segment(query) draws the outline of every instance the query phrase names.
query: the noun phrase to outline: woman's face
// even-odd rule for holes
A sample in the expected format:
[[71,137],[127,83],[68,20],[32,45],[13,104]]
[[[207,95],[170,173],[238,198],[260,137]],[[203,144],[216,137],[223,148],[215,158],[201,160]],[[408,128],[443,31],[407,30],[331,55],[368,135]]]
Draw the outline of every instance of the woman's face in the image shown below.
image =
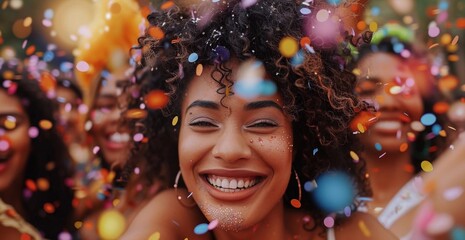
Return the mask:
[[27,114],[24,110],[20,101],[16,96],[11,96],[5,90],[0,90],[0,171],[0,193],[2,193],[10,187],[21,187],[22,183],[23,172],[29,156],[31,147],[31,142],[28,133],[30,125]]
[[[283,103],[279,94],[268,96],[261,96],[245,100],[234,94],[225,97],[222,102],[226,107],[221,106],[222,95],[216,93],[220,86],[211,77],[212,67],[205,69],[200,77],[196,76],[190,83],[182,103],[182,118],[178,148],[180,165],[183,178],[189,190],[205,216],[211,221],[217,219],[222,229],[236,231],[253,226],[263,220],[268,214],[279,212],[282,208],[282,199],[290,177],[292,159],[293,141],[291,121],[283,111]],[[233,78],[237,71],[237,64],[232,64]]]
[[93,124],[92,132],[95,142],[99,146],[105,160],[109,165],[116,166],[123,166],[128,156],[130,148],[130,137],[128,128],[124,126],[121,126],[121,111],[120,104],[122,88],[128,81],[128,77],[124,70],[117,72],[111,72],[111,75],[101,81],[101,86],[96,96],[90,117]]
[[357,91],[362,99],[374,105],[378,112],[379,116],[361,137],[362,142],[368,151],[375,151],[375,145],[380,144],[382,148],[382,152],[399,152],[400,145],[407,142],[407,133],[412,132],[411,125],[411,121],[418,121],[423,113],[423,105],[421,97],[412,72],[408,64],[392,54],[382,53],[373,53],[363,58],[359,63],[358,67],[361,71],[358,82]]

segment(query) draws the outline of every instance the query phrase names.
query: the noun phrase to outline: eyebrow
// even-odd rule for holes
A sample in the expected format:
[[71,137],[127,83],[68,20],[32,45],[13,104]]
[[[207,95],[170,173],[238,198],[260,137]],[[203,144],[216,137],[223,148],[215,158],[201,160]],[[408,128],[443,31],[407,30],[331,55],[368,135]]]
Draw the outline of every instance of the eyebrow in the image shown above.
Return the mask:
[[272,107],[277,109],[283,112],[283,108],[277,103],[273,101],[269,100],[266,100],[262,101],[257,101],[248,103],[244,108],[244,109],[249,111],[263,108]]
[[186,114],[188,110],[193,107],[199,107],[211,109],[217,110],[221,107],[220,106],[218,103],[211,101],[199,100],[197,100],[192,103],[186,108],[185,112]]
[[[263,101],[258,101],[247,103],[244,107],[245,110],[248,111],[271,107],[275,108],[283,112],[283,108],[277,103],[273,101],[269,100],[265,100]],[[185,112],[187,113],[188,110],[193,107],[201,107],[210,109],[217,110],[221,107],[218,103],[211,101],[200,100],[196,100],[187,107]]]

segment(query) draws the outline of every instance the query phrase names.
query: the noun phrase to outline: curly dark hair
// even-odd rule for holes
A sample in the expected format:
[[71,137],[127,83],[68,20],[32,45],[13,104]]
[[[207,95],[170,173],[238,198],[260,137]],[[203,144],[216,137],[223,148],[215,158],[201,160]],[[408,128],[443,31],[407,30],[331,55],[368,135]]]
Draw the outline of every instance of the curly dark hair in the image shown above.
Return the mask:
[[[292,119],[295,155],[293,165],[303,183],[313,180],[323,173],[332,170],[344,171],[353,177],[359,196],[370,196],[371,192],[364,174],[365,168],[364,162],[355,163],[348,152],[358,149],[357,141],[348,126],[357,112],[364,109],[365,105],[359,101],[354,92],[356,78],[342,66],[338,60],[335,47],[315,47],[313,51],[303,51],[304,59],[300,65],[294,67],[289,58],[283,57],[279,50],[280,40],[287,36],[298,41],[305,36],[304,25],[316,16],[301,14],[299,9],[304,6],[293,0],[262,0],[251,6],[244,8],[238,0],[219,4],[210,3],[200,4],[195,8],[179,5],[164,11],[158,11],[147,16],[150,25],[145,36],[140,37],[137,49],[142,51],[143,56],[137,72],[139,85],[140,96],[129,105],[138,109],[147,94],[155,89],[165,91],[170,98],[167,106],[160,110],[147,109],[147,116],[140,121],[134,121],[133,127],[142,126],[147,142],[136,146],[135,152],[142,154],[139,161],[144,165],[141,175],[146,177],[149,182],[161,177],[172,182],[179,165],[177,153],[178,126],[173,126],[171,119],[176,116],[180,116],[180,106],[189,81],[195,76],[197,64],[214,67],[212,78],[219,83],[218,94],[226,95],[226,88],[232,86],[234,82],[230,78],[231,69],[226,68],[224,62],[231,58],[243,61],[253,58],[262,61],[270,79],[275,83],[284,100],[284,110]],[[323,225],[323,218],[328,214],[316,206],[311,193],[302,195],[302,208],[310,213],[317,223],[310,228]],[[292,176],[286,195],[297,196],[296,183]],[[152,28],[161,29],[165,35],[161,38],[150,34]],[[188,56],[192,53],[198,54],[198,60],[194,63],[189,61]],[[317,2],[309,7],[317,9]]]
[[[22,197],[22,204],[25,210],[25,214],[24,219],[38,229],[46,239],[57,239],[59,234],[64,231],[73,232],[73,228],[71,224],[73,192],[69,184],[72,179],[72,163],[65,144],[57,131],[54,116],[55,106],[53,101],[47,97],[40,87],[38,83],[25,68],[21,66],[21,62],[17,61],[4,62],[0,60],[0,91],[7,91],[5,81],[11,81],[17,87],[12,96],[17,97],[21,102],[29,120],[30,126],[38,128],[38,133],[37,137],[31,138],[31,150],[25,168],[23,183],[23,189],[26,189],[26,180],[31,180],[35,182],[41,178],[46,179],[49,184],[49,188],[43,191],[42,190],[32,191],[31,197]],[[52,123],[52,127],[48,129],[44,129],[40,127],[40,121],[47,120]],[[44,204],[52,204],[54,208],[53,212],[49,213],[44,210]]]
[[[410,59],[422,59],[427,60],[428,56],[420,49],[414,47],[412,43],[406,42],[392,36],[386,36],[377,43],[367,44],[361,45],[358,51],[358,55],[353,63],[352,69],[356,67],[356,63],[373,53],[386,53],[396,57],[407,64]],[[411,157],[411,163],[413,166],[416,174],[421,171],[421,162],[425,160],[434,161],[447,147],[447,139],[438,135],[433,133],[432,126],[425,126],[424,130],[418,133],[410,149]],[[427,96],[421,95],[423,105],[424,109],[424,113],[433,113],[433,107],[436,102],[446,98],[437,90],[432,92],[431,96]],[[446,126],[447,120],[445,114],[436,114],[437,118],[436,124],[442,126]],[[402,49],[408,51],[410,55],[402,55],[398,48],[401,44]]]

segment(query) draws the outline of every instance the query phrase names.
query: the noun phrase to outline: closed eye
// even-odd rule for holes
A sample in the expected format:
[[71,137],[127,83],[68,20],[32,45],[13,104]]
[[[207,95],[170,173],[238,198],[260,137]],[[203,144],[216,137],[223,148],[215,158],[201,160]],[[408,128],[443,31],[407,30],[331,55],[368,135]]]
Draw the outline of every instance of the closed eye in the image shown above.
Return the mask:
[[210,128],[214,127],[218,127],[217,125],[210,121],[204,120],[195,120],[191,122],[190,121],[189,126],[195,127]]
[[275,122],[270,120],[260,120],[255,122],[254,122],[248,125],[247,128],[269,128],[276,127],[279,125]]

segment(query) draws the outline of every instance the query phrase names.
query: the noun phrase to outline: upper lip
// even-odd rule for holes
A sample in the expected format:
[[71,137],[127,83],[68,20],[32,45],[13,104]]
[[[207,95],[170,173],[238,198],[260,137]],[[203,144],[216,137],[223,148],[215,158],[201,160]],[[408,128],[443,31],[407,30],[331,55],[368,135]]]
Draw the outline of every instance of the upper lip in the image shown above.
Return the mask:
[[199,171],[200,176],[201,175],[213,175],[227,177],[262,177],[266,176],[266,174],[252,170],[242,169],[209,169],[207,170],[203,170]]
[[409,123],[411,122],[411,118],[407,114],[401,113],[382,113],[377,117],[376,121],[400,121],[405,123]]

